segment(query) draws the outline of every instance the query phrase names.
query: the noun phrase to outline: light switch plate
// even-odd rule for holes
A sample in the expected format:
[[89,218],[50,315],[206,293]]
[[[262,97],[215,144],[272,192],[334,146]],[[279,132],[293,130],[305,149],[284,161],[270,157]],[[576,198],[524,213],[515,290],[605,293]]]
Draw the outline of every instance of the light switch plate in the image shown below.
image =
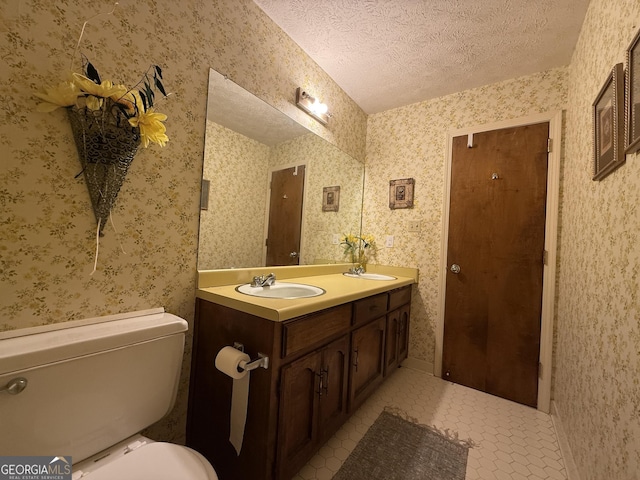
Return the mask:
[[393,247],[394,241],[394,236],[390,235],[387,235],[386,238],[385,243],[385,247],[389,248],[392,247]]
[[340,243],[340,234],[333,234],[332,237],[332,244],[337,245]]

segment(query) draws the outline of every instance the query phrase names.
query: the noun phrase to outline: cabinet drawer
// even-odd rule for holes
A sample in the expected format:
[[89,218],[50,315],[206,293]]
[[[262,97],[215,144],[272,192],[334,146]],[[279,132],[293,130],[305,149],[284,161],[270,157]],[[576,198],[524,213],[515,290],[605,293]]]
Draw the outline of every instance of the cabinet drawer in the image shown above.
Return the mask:
[[322,341],[342,332],[348,331],[351,320],[351,304],[347,304],[336,307],[321,312],[285,322],[283,326],[282,358],[301,351],[309,347],[318,346]]
[[387,309],[388,296],[387,293],[383,293],[354,302],[354,324],[359,324],[376,318],[386,313]]
[[392,291],[389,295],[389,310],[393,310],[396,308],[405,304],[410,303],[411,297],[411,285],[397,290]]

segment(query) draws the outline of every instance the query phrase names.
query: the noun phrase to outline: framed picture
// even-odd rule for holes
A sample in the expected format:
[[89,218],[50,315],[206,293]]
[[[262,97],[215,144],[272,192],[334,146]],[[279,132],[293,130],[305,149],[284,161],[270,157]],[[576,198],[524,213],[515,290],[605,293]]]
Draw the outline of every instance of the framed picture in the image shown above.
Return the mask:
[[623,164],[625,160],[625,154],[623,146],[624,131],[623,127],[624,119],[623,115],[624,95],[624,88],[623,67],[621,63],[615,66],[600,91],[593,104],[593,180],[601,180]]
[[640,49],[640,29],[636,34],[626,53],[626,61],[627,63],[625,89],[625,153],[634,153],[640,150]]
[[411,178],[405,179],[390,180],[389,201],[389,209],[413,208],[414,191],[415,180]]
[[333,186],[329,187],[323,187],[323,193],[322,212],[337,212],[339,209],[340,186]]

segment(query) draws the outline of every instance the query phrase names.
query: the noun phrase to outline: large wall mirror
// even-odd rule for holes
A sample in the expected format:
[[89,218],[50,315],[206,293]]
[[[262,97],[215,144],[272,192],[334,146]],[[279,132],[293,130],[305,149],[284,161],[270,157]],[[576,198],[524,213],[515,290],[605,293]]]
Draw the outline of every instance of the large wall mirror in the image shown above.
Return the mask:
[[344,233],[360,233],[364,174],[364,165],[284,114],[212,69],[209,81],[203,177],[204,193],[201,207],[198,260],[198,270],[205,270],[280,265],[303,265],[344,261],[338,239]]

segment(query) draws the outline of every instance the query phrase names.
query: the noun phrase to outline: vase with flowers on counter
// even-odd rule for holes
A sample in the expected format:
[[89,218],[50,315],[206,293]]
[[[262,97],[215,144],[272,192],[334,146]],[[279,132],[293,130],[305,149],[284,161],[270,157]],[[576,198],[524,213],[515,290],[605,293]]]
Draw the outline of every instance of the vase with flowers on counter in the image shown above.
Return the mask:
[[340,241],[344,248],[344,256],[354,265],[350,270],[351,273],[362,273],[366,272],[367,263],[372,259],[376,258],[377,252],[377,248],[374,236],[372,235],[363,235],[345,234]]

